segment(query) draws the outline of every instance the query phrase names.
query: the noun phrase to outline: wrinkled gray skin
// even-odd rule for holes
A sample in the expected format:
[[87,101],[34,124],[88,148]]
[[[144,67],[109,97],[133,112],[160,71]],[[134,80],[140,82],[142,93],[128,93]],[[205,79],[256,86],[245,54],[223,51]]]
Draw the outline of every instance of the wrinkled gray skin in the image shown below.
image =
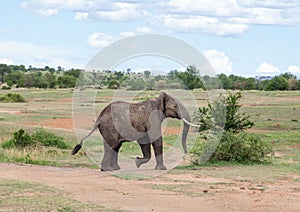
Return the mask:
[[[148,100],[137,103],[130,103],[122,101],[117,101],[110,104],[102,110],[97,120],[94,128],[89,135],[82,139],[81,143],[75,147],[72,154],[76,154],[81,147],[83,140],[89,136],[98,128],[104,140],[104,156],[101,165],[101,170],[106,171],[111,171],[120,169],[118,162],[118,152],[123,142],[136,140],[142,149],[143,157],[137,157],[135,161],[137,168],[151,159],[151,144],[154,150],[156,161],[156,165],[155,169],[162,170],[167,169],[163,163],[163,148],[161,130],[161,125],[164,119],[167,118],[185,119],[190,122],[190,115],[184,106],[176,99],[162,91],[158,98]],[[182,137],[182,143],[185,153],[187,153],[186,140],[189,129],[189,125],[184,122],[184,125]]]

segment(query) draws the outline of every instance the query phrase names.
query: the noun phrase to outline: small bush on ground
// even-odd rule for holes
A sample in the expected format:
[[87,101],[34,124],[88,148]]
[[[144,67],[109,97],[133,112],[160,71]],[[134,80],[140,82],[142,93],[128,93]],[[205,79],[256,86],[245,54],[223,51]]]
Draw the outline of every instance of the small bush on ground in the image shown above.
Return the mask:
[[56,135],[55,134],[45,130],[46,129],[40,128],[35,131],[35,132],[32,136],[32,137],[35,141],[39,143],[43,146],[51,146],[56,147],[62,149],[66,149],[70,147],[64,140],[64,138]]
[[194,114],[194,121],[200,125],[199,131],[208,130],[217,125],[220,127],[224,128],[225,132],[230,130],[236,132],[240,132],[246,129],[248,129],[254,126],[254,122],[250,121],[250,116],[245,113],[240,113],[239,110],[241,107],[239,101],[242,97],[241,91],[236,93],[231,93],[226,97],[221,97],[215,101],[211,103],[209,103],[207,107],[200,107]]
[[[242,163],[262,163],[271,161],[270,155],[274,154],[270,143],[263,141],[259,137],[254,134],[247,133],[243,132],[239,133],[235,133],[231,131],[225,131],[222,135],[219,145],[214,149],[213,148],[214,153],[210,157],[208,161],[213,162],[218,161],[222,161]],[[191,151],[192,163],[198,164],[201,160],[200,158],[204,155],[212,151],[212,150],[208,148],[212,148],[216,145],[215,140],[211,137],[206,137],[202,135],[197,140],[194,146]]]
[[[245,130],[254,126],[254,122],[250,121],[250,116],[245,113],[239,113],[240,106],[239,101],[242,97],[241,93],[239,92],[235,94],[230,93],[226,98],[222,97],[207,105],[209,106],[200,108],[194,113],[194,121],[202,127],[198,128],[200,132],[197,140],[194,146],[190,152],[193,163],[198,164],[207,161],[223,161],[243,163],[256,162],[270,162],[270,157],[267,156],[273,152],[271,144],[262,140],[257,135],[243,132]],[[222,134],[220,129],[225,129]]]
[[0,102],[9,103],[15,103],[26,102],[26,100],[19,94],[9,93],[7,94],[6,94],[0,97]]
[[11,148],[23,148],[27,146],[31,146],[35,145],[35,143],[31,136],[22,129],[21,129],[18,131],[14,132],[14,134],[13,138],[1,144],[1,147],[4,148],[8,149]]
[[26,132],[22,129],[19,130],[15,132],[13,138],[1,144],[1,147],[6,149],[15,148],[22,148],[36,146],[43,146],[50,147],[48,146],[56,147],[62,149],[66,149],[70,147],[64,140],[64,138],[58,136],[42,128],[39,128],[31,135]]

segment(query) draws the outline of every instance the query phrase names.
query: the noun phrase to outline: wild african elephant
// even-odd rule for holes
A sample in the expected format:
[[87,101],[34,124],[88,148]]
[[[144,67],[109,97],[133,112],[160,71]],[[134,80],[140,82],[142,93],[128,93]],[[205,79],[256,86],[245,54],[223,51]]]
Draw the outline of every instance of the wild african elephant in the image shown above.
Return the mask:
[[101,165],[101,171],[111,171],[120,169],[118,162],[118,152],[123,142],[136,140],[142,149],[143,157],[137,157],[135,161],[137,168],[151,159],[151,144],[153,147],[157,164],[155,169],[162,170],[167,169],[163,163],[163,147],[161,131],[161,124],[165,118],[171,118],[182,119],[184,123],[182,138],[182,143],[185,154],[187,151],[186,140],[190,122],[190,116],[186,108],[176,99],[165,92],[161,92],[158,98],[148,100],[137,103],[130,103],[122,101],[113,102],[103,109],[96,121],[95,125],[91,132],[85,137],[81,141],[72,151],[72,155],[76,154],[82,146],[84,140],[88,137],[98,128],[104,140],[104,156]]

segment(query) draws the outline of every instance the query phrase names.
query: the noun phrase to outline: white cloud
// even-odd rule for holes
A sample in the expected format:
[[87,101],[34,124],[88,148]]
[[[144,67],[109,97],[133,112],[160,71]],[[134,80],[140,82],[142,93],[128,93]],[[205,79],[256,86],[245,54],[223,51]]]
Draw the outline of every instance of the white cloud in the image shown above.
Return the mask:
[[116,8],[116,7],[113,2],[106,0],[29,0],[27,1],[23,1],[20,5],[22,9],[32,10],[45,9],[58,9],[62,10],[79,11],[101,10],[112,10]]
[[77,12],[75,15],[75,20],[80,21],[90,21],[90,19],[88,17],[88,13],[86,12]]
[[276,74],[280,72],[278,68],[268,63],[264,62],[262,63],[261,63],[256,71],[257,73],[266,74]]
[[293,66],[289,66],[287,72],[294,73],[298,73],[296,74],[300,73],[300,67],[299,66],[291,65]]
[[59,10],[66,10],[70,11],[75,12],[75,20],[95,20],[119,22],[130,21],[142,15],[142,11],[138,9],[137,2],[133,2],[127,1],[125,2],[102,0],[47,0],[40,1],[36,0],[29,0],[21,3],[21,9],[32,10],[44,16],[48,16],[52,15],[57,14]]
[[[165,1],[151,0],[147,1],[131,0],[44,0],[28,0],[21,3],[21,8],[33,11],[45,16],[49,16],[54,15],[63,10],[74,12],[75,20],[82,21],[128,22],[143,21],[147,24],[156,25],[163,23],[165,27],[167,27],[166,31],[185,32],[198,32],[222,36],[238,36],[244,33],[247,29],[253,25],[295,25],[300,24],[300,0],[217,0],[213,1],[209,0],[173,0]],[[148,33],[153,31],[146,27],[136,29],[136,33]]]
[[209,16],[213,15],[218,16],[231,16],[238,13],[239,15],[241,9],[236,1],[237,0],[217,0],[213,1],[209,0],[184,0],[186,1],[178,0],[170,0],[169,3],[170,10],[178,13],[195,14],[199,14],[203,15],[206,14]]
[[136,33],[128,31],[123,31],[125,32],[122,32],[118,35],[117,36],[109,35],[99,32],[93,33],[93,34],[89,36],[87,41],[88,45],[94,48],[102,48],[106,47],[114,42],[118,40],[136,35]]
[[142,13],[138,10],[136,5],[135,4],[123,3],[116,3],[117,9],[109,11],[97,11],[89,13],[89,15],[88,17],[95,20],[100,20],[116,22],[121,22],[132,21],[142,16]]
[[299,0],[240,0],[238,1],[241,6],[250,7],[259,7],[276,8],[284,8],[299,7],[300,5],[300,4]]
[[35,58],[31,58],[31,59],[28,64],[29,64],[35,67],[44,67],[46,66],[53,67],[57,68],[55,67],[61,66],[61,67],[66,69],[77,68],[84,68],[85,64],[77,62],[72,62],[64,58],[56,57],[33,57]]
[[214,49],[211,49],[204,52],[204,55],[209,62],[212,67],[213,67],[214,71],[218,74],[222,73],[229,74],[232,72],[232,62],[226,54],[222,52],[218,51]]
[[191,16],[183,18],[180,16],[173,16],[169,15],[164,18],[164,23],[167,27],[172,29],[176,31],[193,32],[203,32],[216,35],[223,36],[232,36],[239,35],[245,32],[248,28],[248,26],[244,24],[233,24],[229,23],[221,22],[216,18],[201,16]]
[[103,33],[96,32],[88,37],[88,41],[87,41],[90,46],[94,48],[103,48],[109,45],[115,41],[117,39],[113,36],[110,36]]
[[135,31],[139,33],[150,33],[153,31],[148,27],[138,27],[140,28],[136,28]]
[[14,64],[14,63],[13,59],[9,58],[0,58],[0,64],[5,64],[10,65]]
[[48,16],[52,16],[58,14],[58,10],[56,9],[39,9],[41,10],[37,10],[37,11],[40,15],[48,17]]
[[[20,57],[34,56],[38,55],[43,57],[55,55],[58,56],[62,56],[70,53],[68,50],[57,47],[36,45],[29,43],[25,42],[10,41],[6,42],[0,42],[0,49],[5,49],[5,57],[11,57],[9,58]],[[4,52],[0,53],[0,58]]]
[[124,38],[129,37],[135,36],[136,34],[136,33],[128,31],[124,32],[122,32],[120,33],[120,37]]
[[68,68],[74,67],[84,67],[78,60],[78,59],[73,62],[69,59],[64,58],[67,55],[71,56],[73,52],[59,47],[49,46],[42,46],[24,42],[8,41],[10,42],[0,42],[0,49],[5,49],[5,52],[0,52],[0,63],[4,62],[8,64],[22,64],[27,66],[30,65],[37,67],[43,67],[47,65],[54,67],[60,66]]
[[203,32],[220,36],[235,36],[243,34],[247,30],[250,25],[292,25],[300,23],[300,18],[299,14],[300,10],[300,2],[296,1],[278,0],[280,1],[268,0],[247,0],[243,1],[237,0],[226,0],[228,1],[220,0],[213,1],[207,0],[188,0],[184,1],[178,0],[170,0],[168,4],[171,13],[164,15],[164,22],[165,26],[176,31],[193,32]]

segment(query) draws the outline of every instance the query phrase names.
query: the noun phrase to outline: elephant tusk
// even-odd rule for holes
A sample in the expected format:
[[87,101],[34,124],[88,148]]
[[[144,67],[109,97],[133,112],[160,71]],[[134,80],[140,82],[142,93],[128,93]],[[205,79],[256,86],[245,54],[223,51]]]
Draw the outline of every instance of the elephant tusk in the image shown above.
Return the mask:
[[187,124],[194,127],[200,127],[200,125],[197,125],[189,122],[184,118],[181,119]]

